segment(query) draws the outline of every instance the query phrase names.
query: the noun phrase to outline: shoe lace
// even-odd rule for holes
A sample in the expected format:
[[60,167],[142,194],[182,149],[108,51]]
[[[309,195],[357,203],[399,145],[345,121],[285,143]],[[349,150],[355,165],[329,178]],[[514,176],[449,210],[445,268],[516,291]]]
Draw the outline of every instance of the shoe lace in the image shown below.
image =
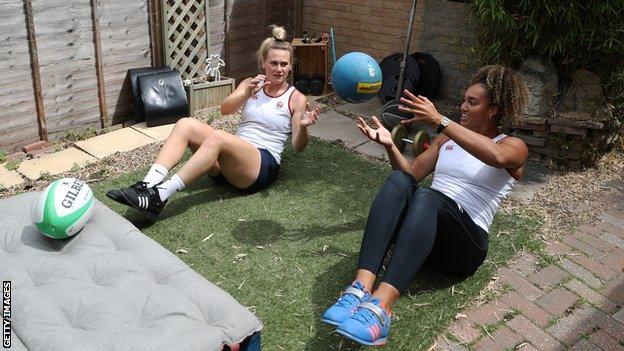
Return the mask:
[[143,181],[137,181],[134,185],[135,188],[147,188],[147,183]]

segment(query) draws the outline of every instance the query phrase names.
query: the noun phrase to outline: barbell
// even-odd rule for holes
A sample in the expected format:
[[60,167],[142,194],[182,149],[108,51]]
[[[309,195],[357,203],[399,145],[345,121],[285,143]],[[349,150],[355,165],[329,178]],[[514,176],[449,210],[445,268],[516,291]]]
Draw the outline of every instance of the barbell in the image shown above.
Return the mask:
[[427,132],[421,131],[416,132],[411,140],[407,138],[408,133],[408,129],[404,125],[398,124],[392,129],[391,135],[393,142],[402,153],[408,143],[412,144],[412,153],[415,158],[430,147],[430,138]]

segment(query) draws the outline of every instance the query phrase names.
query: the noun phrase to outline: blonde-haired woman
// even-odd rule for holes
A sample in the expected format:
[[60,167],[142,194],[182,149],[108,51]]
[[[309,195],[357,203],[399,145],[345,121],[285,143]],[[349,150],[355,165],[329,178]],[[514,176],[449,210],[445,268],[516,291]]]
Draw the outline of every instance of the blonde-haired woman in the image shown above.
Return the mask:
[[[316,122],[319,112],[318,108],[311,110],[307,103],[307,98],[286,81],[291,70],[293,57],[293,48],[286,40],[286,32],[283,27],[272,26],[272,35],[262,42],[257,52],[257,59],[261,74],[243,80],[234,91],[221,103],[221,113],[232,114],[242,108],[241,122],[235,135],[214,128],[195,119],[183,118],[178,121],[144,179],[127,188],[108,191],[107,196],[116,201],[143,211],[151,218],[155,218],[163,209],[169,197],[199,177],[205,174],[247,192],[256,192],[270,185],[277,175],[281,162],[281,155],[287,138],[291,135],[294,151],[299,152],[305,149],[309,140],[307,128]],[[180,161],[187,146],[194,153],[176,174],[167,179],[168,172]]]

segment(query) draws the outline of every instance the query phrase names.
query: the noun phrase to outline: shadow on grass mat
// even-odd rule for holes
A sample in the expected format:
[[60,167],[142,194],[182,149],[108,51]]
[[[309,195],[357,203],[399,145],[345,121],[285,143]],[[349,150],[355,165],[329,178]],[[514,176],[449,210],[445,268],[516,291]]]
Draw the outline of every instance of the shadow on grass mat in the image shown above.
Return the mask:
[[[280,175],[274,184],[260,193],[246,195],[226,186],[217,185],[206,176],[172,198],[156,223],[148,223],[140,213],[110,201],[104,195],[107,189],[128,185],[143,177],[145,170],[130,173],[96,186],[95,191],[98,198],[133,222],[146,234],[173,252],[202,275],[228,292],[260,317],[266,325],[262,333],[263,348],[267,350],[352,350],[360,347],[337,336],[330,327],[320,322],[320,316],[354,277],[361,237],[371,203],[379,187],[390,172],[389,167],[368,161],[328,143],[313,140],[304,154],[294,154],[291,148],[286,150]],[[435,336],[449,325],[460,308],[473,299],[488,282],[496,269],[522,248],[536,249],[538,244],[531,237],[538,224],[534,220],[516,213],[498,215],[491,231],[490,251],[485,264],[471,277],[462,281],[455,281],[424,268],[410,287],[410,294],[405,294],[394,308],[398,319],[393,322],[387,350],[425,350],[433,343]]]

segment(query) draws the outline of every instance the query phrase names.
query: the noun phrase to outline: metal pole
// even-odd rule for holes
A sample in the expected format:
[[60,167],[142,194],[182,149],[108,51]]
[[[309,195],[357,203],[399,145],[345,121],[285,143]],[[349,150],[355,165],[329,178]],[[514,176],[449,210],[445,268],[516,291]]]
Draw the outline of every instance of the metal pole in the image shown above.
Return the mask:
[[412,5],[409,21],[407,36],[407,41],[403,57],[400,68],[399,80],[396,97],[396,100],[399,100],[401,96],[403,88],[403,83],[405,75],[405,71],[407,62],[407,58],[411,41],[413,23],[417,1],[418,0],[413,0]]

